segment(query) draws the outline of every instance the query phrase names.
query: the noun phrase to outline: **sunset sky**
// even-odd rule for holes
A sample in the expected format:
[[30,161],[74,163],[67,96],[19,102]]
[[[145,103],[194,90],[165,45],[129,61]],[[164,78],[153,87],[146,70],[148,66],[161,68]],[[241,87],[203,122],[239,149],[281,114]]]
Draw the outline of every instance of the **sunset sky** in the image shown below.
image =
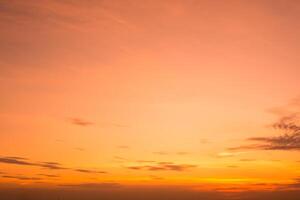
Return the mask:
[[0,187],[100,187],[174,187],[178,186],[198,190],[267,190],[276,188],[300,190],[300,77],[300,1],[292,0],[97,0],[86,1],[73,0],[0,0]]

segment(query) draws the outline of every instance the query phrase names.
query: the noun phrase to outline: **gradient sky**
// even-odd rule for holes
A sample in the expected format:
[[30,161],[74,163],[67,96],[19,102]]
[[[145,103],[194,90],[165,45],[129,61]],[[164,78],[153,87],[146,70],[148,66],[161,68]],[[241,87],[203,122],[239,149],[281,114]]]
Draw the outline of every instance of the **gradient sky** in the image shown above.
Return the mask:
[[273,187],[292,188],[300,185],[300,132],[299,120],[300,104],[300,55],[300,0],[229,0],[225,1],[195,0],[96,0],[90,1],[68,0],[0,0],[0,179],[1,185],[58,186],[83,186],[87,184],[108,187],[120,185],[181,185],[196,188],[232,188],[232,184],[248,188]]

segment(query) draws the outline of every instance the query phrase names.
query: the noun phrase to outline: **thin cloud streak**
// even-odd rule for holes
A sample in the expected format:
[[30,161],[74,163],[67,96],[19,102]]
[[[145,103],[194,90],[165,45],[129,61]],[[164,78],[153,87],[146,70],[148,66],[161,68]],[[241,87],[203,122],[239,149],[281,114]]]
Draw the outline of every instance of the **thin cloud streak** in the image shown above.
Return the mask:
[[34,177],[19,176],[4,175],[1,177],[11,179],[23,180],[27,180],[25,181],[30,180],[34,180],[32,181],[40,180],[44,180],[42,178]]
[[70,122],[75,125],[86,127],[84,126],[90,126],[94,124],[95,123],[79,118],[70,118]]
[[23,160],[28,160],[27,158],[15,157],[0,157],[0,163],[11,164],[15,165],[28,166],[40,167],[45,169],[54,170],[69,170],[77,172],[86,173],[99,174],[108,173],[104,171],[91,170],[85,169],[72,168],[68,168],[63,166],[59,163],[55,162],[31,162],[25,161]]
[[180,172],[188,170],[192,168],[198,167],[196,166],[198,165],[181,164],[177,164],[170,162],[159,162],[153,165],[148,165],[136,166],[132,166],[126,167],[129,169],[136,170],[140,170],[157,171],[176,171]]

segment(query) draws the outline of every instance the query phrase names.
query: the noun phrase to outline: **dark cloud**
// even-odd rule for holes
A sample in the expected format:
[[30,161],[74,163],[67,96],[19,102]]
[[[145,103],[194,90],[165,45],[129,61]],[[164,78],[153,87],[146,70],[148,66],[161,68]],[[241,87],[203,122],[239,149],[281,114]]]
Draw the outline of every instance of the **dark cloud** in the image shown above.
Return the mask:
[[159,162],[153,165],[149,165],[135,166],[131,166],[127,167],[128,169],[137,170],[141,170],[158,171],[185,171],[191,168],[193,168],[197,167],[196,165],[182,164],[175,164],[171,162]]
[[79,118],[70,118],[70,122],[75,125],[82,126],[89,126],[94,124],[95,123]]
[[279,120],[271,125],[273,128],[278,129],[282,131],[283,131],[290,132],[288,131],[295,132],[300,131],[300,126],[298,125],[300,117],[300,112],[294,112],[281,116]]
[[106,173],[108,172],[102,171],[93,170],[81,169],[74,169],[74,171],[85,173],[101,174]]
[[277,122],[273,123],[271,126],[273,129],[278,130],[282,132],[280,135],[276,136],[260,137],[256,137],[248,138],[247,141],[252,143],[248,145],[237,146],[239,147],[228,148],[231,150],[240,150],[244,149],[255,150],[295,150],[299,151],[300,149],[300,117],[299,112],[293,111],[294,112],[287,111],[285,112],[281,111],[282,114]]
[[298,132],[293,132],[295,133],[282,134],[284,135],[269,137],[258,137],[248,138],[248,141],[255,142],[257,143],[253,144],[229,148],[229,150],[247,150],[245,149],[252,150],[300,150],[300,133]]
[[36,180],[34,181],[38,180],[42,180],[42,178],[34,177],[19,176],[4,175],[1,177],[11,179],[26,180]]
[[126,168],[134,170],[140,170],[144,169],[145,166],[130,166]]
[[63,165],[59,164],[61,163],[53,162],[40,162],[42,163],[37,163],[36,165],[41,167],[53,170],[64,170],[69,169],[61,166]]
[[4,158],[10,159],[23,160],[29,160],[27,158],[21,157],[11,156],[6,157]]
[[34,163],[28,162],[23,160],[27,160],[27,159],[19,157],[0,157],[0,163],[12,164],[19,165],[35,166],[37,165]]
[[32,162],[26,161],[29,159],[18,157],[0,157],[0,163],[11,164],[25,166],[29,166],[40,167],[45,169],[54,170],[70,170],[83,173],[92,173],[97,174],[101,173],[105,173],[107,172],[101,171],[84,169],[70,168],[69,168],[62,166],[62,164],[55,162]]

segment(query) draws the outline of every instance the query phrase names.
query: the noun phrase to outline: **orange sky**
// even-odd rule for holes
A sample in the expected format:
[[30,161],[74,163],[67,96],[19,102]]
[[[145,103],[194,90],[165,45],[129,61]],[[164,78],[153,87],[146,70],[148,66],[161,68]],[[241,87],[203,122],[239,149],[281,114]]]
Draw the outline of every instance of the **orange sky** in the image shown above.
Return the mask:
[[35,186],[69,184],[100,183],[111,183],[141,185],[178,185],[222,187],[227,184],[245,184],[250,187],[261,184],[293,184],[300,175],[299,141],[300,83],[300,43],[299,34],[300,2],[295,0],[246,0],[242,1],[178,0],[104,0],[100,1],[58,0],[1,0],[0,8],[0,183],[5,184],[26,184]]

